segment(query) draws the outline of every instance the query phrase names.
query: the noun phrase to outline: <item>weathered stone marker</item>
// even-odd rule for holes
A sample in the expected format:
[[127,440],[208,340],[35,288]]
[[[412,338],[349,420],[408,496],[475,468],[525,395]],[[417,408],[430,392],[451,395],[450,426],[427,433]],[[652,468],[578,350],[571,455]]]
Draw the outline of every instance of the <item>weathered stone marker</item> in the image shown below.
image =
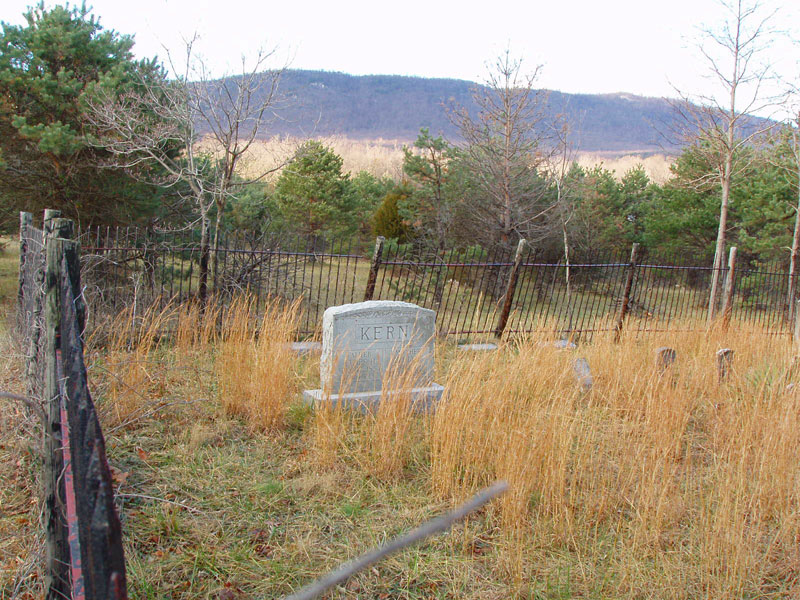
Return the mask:
[[593,376],[592,376],[588,361],[584,358],[576,358],[572,364],[574,373],[582,392],[587,393],[592,389],[593,383]]
[[303,341],[299,342],[291,342],[289,346],[292,352],[300,356],[312,354],[319,354],[322,350],[322,344],[314,341]]
[[718,376],[718,380],[721,382],[726,378],[733,361],[734,355],[734,350],[727,348],[717,350],[716,355]]
[[433,383],[434,356],[435,312],[410,303],[395,301],[368,301],[359,303],[330,307],[323,313],[323,336],[320,369],[321,389],[303,391],[304,399],[313,404],[328,398],[332,403],[354,408],[370,408],[377,405],[381,398],[384,378],[388,370],[394,366],[413,365],[415,379],[411,392],[417,406],[427,408],[440,398],[444,387]]
[[670,366],[676,361],[677,354],[675,349],[668,347],[661,347],[656,350],[656,366],[660,374],[665,373]]
[[553,342],[553,347],[560,349],[564,349],[571,350],[577,348],[577,345],[573,342],[567,339],[561,339]]
[[458,345],[458,350],[463,351],[494,351],[498,349],[497,344],[491,343],[468,343]]

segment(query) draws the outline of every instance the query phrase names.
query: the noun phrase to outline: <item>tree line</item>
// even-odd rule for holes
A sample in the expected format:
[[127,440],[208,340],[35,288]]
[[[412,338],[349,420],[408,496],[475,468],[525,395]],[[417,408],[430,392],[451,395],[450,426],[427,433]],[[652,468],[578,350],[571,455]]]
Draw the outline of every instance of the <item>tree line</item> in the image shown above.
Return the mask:
[[689,253],[720,267],[726,246],[737,245],[742,259],[758,262],[785,260],[795,266],[798,248],[798,120],[764,121],[764,127],[743,120],[758,105],[755,95],[743,107],[736,97],[749,84],[761,82],[768,74],[755,59],[768,32],[756,3],[729,2],[723,28],[706,33],[722,48],[722,55],[705,55],[730,103],[685,98],[677,107],[684,120],[682,151],[673,163],[671,178],[661,185],[650,180],[641,165],[618,177],[603,166],[581,167],[574,160],[579,125],[549,112],[547,93],[534,87],[539,74],[507,51],[488,67],[485,82],[475,90],[469,107],[452,103],[444,107],[459,136],[454,142],[423,128],[414,144],[404,149],[403,174],[398,180],[342,171],[342,158],[318,140],[304,141],[288,160],[276,162],[246,179],[239,168],[257,137],[263,137],[286,101],[279,86],[284,67],[268,68],[274,55],[261,52],[232,77],[212,79],[190,39],[183,56],[135,60],[132,37],[105,30],[86,7],[31,7],[23,27],[3,23],[0,42],[0,222],[7,231],[14,226],[17,211],[56,208],[83,224],[154,224],[168,228],[199,224],[205,269],[214,268],[220,233],[244,228],[264,233],[297,233],[312,236],[355,236],[366,242],[379,234],[424,253],[440,253],[446,248],[479,246],[487,250],[512,248],[524,237],[548,259],[570,261],[572,253],[587,256],[616,252],[637,241],[651,252]]

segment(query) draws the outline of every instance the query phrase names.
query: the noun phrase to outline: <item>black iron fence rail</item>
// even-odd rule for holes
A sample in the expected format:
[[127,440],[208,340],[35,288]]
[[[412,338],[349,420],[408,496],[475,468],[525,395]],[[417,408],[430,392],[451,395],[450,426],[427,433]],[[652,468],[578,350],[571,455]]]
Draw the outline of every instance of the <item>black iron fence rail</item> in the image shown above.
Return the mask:
[[[322,313],[328,306],[370,299],[405,300],[437,311],[437,329],[443,335],[520,334],[549,331],[580,338],[615,328],[623,303],[627,326],[643,332],[670,328],[685,320],[705,320],[708,315],[708,296],[714,268],[690,256],[646,255],[632,267],[624,252],[608,256],[576,254],[567,262],[546,259],[527,245],[518,257],[513,250],[472,248],[430,252],[396,244],[364,245],[355,240],[331,240],[321,237],[271,236],[237,232],[223,235],[208,274],[208,295],[225,303],[236,294],[248,291],[259,303],[278,296],[289,301],[302,298],[301,337],[317,335]],[[138,312],[148,307],[203,300],[199,292],[202,249],[198,230],[163,231],[105,227],[86,230],[81,236],[83,249],[82,264],[86,295],[95,320],[118,313],[122,307],[138,306]],[[794,312],[790,307],[788,265],[781,262],[766,265],[743,261],[735,270],[731,318],[783,334],[791,332]],[[631,297],[624,301],[625,283],[633,267]],[[516,272],[514,285],[508,290],[510,273]]]

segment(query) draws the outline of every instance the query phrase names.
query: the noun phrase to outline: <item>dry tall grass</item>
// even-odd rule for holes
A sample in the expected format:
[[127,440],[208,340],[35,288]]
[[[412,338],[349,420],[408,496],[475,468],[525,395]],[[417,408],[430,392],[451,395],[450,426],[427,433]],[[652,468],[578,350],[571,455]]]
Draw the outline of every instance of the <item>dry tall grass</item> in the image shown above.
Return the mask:
[[[400,179],[402,175],[403,149],[405,142],[397,140],[355,140],[341,136],[327,136],[315,138],[330,148],[343,159],[343,171],[355,174],[361,171],[366,171],[377,177],[389,177],[393,179]],[[242,176],[259,176],[265,171],[286,163],[305,139],[281,137],[255,143],[248,152],[240,168]]]
[[[164,430],[156,419],[176,419],[172,411],[153,416],[134,443],[119,443],[117,453],[142,445],[156,468],[130,469],[142,493],[155,497],[169,492],[200,511],[169,513],[170,527],[158,533],[166,558],[154,559],[147,514],[166,515],[162,508],[141,506],[125,516],[134,547],[132,577],[142,591],[157,586],[175,564],[173,596],[194,573],[201,550],[227,565],[249,583],[277,577],[266,595],[279,596],[296,584],[297,572],[320,574],[357,546],[360,550],[378,543],[377,534],[394,529],[408,506],[414,507],[405,528],[499,477],[510,481],[510,491],[444,541],[440,539],[360,579],[361,597],[379,597],[381,593],[412,596],[509,597],[516,591],[519,597],[698,598],[797,598],[800,589],[800,392],[786,385],[800,382],[800,368],[790,341],[733,322],[727,332],[692,323],[680,325],[698,332],[637,335],[626,330],[618,344],[610,331],[573,350],[560,350],[538,339],[506,343],[493,353],[465,353],[439,342],[445,394],[434,415],[413,413],[406,390],[415,379],[413,369],[387,372],[382,402],[375,412],[346,411],[323,403],[309,420],[279,435],[260,435],[260,431],[283,426],[288,405],[297,400],[296,359],[289,350],[297,309],[271,305],[263,322],[257,320],[253,301],[242,297],[221,315],[190,309],[146,315],[133,326],[130,315],[121,315],[104,365],[117,361],[102,406],[122,405],[119,421],[141,413],[141,398],[156,398],[171,385],[162,367],[173,349],[159,343],[153,331],[166,318],[178,323],[174,352],[216,361],[215,383],[224,412],[241,416],[220,427],[218,407],[210,404],[188,444],[183,432],[162,456]],[[262,528],[265,511],[286,529],[270,543],[270,560],[246,546],[249,531]],[[588,359],[595,382],[590,392],[581,392],[571,365],[578,356]],[[723,346],[736,350],[731,372],[719,382],[714,353]],[[663,344],[677,349],[677,361],[662,374],[654,354]],[[209,532],[188,544],[197,523],[205,520]],[[169,376],[194,378],[189,362]],[[136,435],[136,426],[113,431],[113,437]],[[330,531],[319,522],[346,513],[346,521],[331,520]],[[253,501],[232,502],[231,489]],[[205,467],[206,461],[224,460],[225,468]],[[273,483],[250,483],[281,473]],[[168,548],[197,549],[180,556]],[[422,584],[439,581],[439,593]],[[187,429],[183,416],[173,429]],[[232,515],[241,515],[231,534]]]
[[103,372],[107,382],[106,399],[101,408],[103,422],[115,426],[129,422],[149,407],[154,397],[158,397],[164,382],[152,357],[162,331],[166,329],[166,325],[174,316],[175,310],[171,305],[164,308],[154,306],[138,316],[134,308],[125,309],[118,314],[106,328],[110,333],[103,363]]
[[[391,481],[399,478],[412,461],[414,450],[425,444],[426,406],[421,405],[428,400],[415,395],[411,391],[420,385],[421,354],[411,358],[402,350],[394,357],[384,372],[378,402],[374,405],[347,404],[354,402],[331,397],[331,390],[323,390],[323,399],[315,408],[314,420],[310,432],[310,442],[317,464],[329,469],[340,458],[353,460],[368,474],[382,481]],[[344,368],[339,389],[351,389],[355,370]]]
[[296,302],[287,307],[274,300],[261,310],[261,321],[258,325],[255,301],[249,297],[237,298],[224,312],[222,322],[222,332],[216,362],[217,378],[222,406],[228,414],[243,416],[251,427],[260,430],[280,428],[285,424],[285,413],[296,391],[297,385],[293,367],[295,357],[290,346],[297,329],[300,303]]
[[421,354],[408,361],[401,353],[390,364],[383,378],[380,400],[376,409],[367,415],[364,425],[364,446],[366,450],[368,472],[373,476],[384,481],[398,478],[410,463],[414,449],[424,438],[427,407],[421,404],[427,401],[424,397],[415,396],[411,391],[420,385]]
[[184,366],[190,366],[197,353],[206,353],[219,337],[218,327],[221,316],[222,305],[212,299],[202,311],[199,303],[191,302],[184,305],[178,310],[174,346],[179,362]]
[[[495,478],[507,478],[512,488],[499,502],[499,523],[511,540],[505,562],[510,574],[523,578],[532,555],[563,551],[577,555],[582,588],[616,596],[735,598],[756,596],[771,588],[777,594],[800,594],[800,518],[797,513],[800,475],[800,399],[785,386],[795,373],[789,343],[741,328],[737,333],[712,332],[670,335],[670,344],[678,351],[678,361],[662,376],[654,364],[654,350],[663,340],[638,341],[630,335],[619,344],[601,340],[581,351],[591,364],[595,379],[593,390],[584,396],[571,379],[574,354],[530,343],[520,344],[516,353],[461,359],[450,372],[446,394],[436,414],[431,437],[432,486],[441,497],[459,497]],[[718,384],[713,352],[724,346],[738,349],[732,374]]]
[[[364,170],[377,177],[385,176],[397,180],[402,178],[403,146],[412,146],[412,141],[375,139],[377,140],[358,140],[340,136],[329,136],[316,138],[334,150],[343,160],[343,171],[354,174]],[[600,165],[613,172],[618,179],[622,178],[627,171],[638,165],[642,165],[650,179],[659,184],[664,183],[671,175],[669,168],[673,158],[661,154],[646,156],[632,154],[618,155],[598,153],[580,153],[576,160],[582,167],[589,168]],[[283,137],[257,142],[251,147],[240,168],[242,176],[259,176],[264,172],[285,163],[293,154],[304,139]]]
[[600,153],[582,153],[577,156],[577,161],[580,166],[586,168],[592,168],[599,165],[613,173],[616,179],[620,179],[631,169],[641,165],[650,179],[657,184],[664,184],[671,176],[670,167],[674,158],[661,154],[643,156],[635,154],[613,155],[608,155]]

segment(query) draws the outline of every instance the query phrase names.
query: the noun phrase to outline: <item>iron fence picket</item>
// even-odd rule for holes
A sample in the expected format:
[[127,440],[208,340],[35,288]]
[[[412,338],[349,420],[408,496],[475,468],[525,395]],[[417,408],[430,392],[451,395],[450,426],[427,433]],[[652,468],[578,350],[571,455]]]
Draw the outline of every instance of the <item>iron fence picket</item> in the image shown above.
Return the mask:
[[[301,335],[318,333],[321,313],[329,305],[358,301],[363,292],[364,265],[369,264],[369,252],[348,241],[295,235],[290,237],[247,236],[243,231],[222,235],[218,259],[218,281],[214,292],[223,303],[237,290],[250,290],[259,305],[274,295],[288,301],[303,297]],[[420,253],[409,245],[386,244],[378,269],[373,298],[411,301],[437,311],[439,333],[453,335],[490,335],[496,324],[497,302],[502,294],[512,262],[510,252],[497,247],[485,251],[475,247]],[[191,230],[159,232],[117,227],[91,230],[86,282],[97,291],[89,295],[100,304],[95,311],[115,314],[131,304],[134,295],[142,306],[180,304],[197,296],[199,248],[196,232]],[[541,327],[589,339],[600,322],[614,315],[622,289],[627,258],[616,254],[602,257],[573,252],[569,265],[570,284],[567,290],[565,261],[543,261],[538,253],[527,248],[521,263],[506,330],[508,335],[531,333]],[[676,322],[706,318],[708,285],[714,269],[686,256],[645,254],[636,270],[631,327],[641,332],[672,327]],[[743,322],[785,334],[790,329],[785,319],[788,275],[782,262],[762,265],[744,265],[736,270],[733,317]]]

